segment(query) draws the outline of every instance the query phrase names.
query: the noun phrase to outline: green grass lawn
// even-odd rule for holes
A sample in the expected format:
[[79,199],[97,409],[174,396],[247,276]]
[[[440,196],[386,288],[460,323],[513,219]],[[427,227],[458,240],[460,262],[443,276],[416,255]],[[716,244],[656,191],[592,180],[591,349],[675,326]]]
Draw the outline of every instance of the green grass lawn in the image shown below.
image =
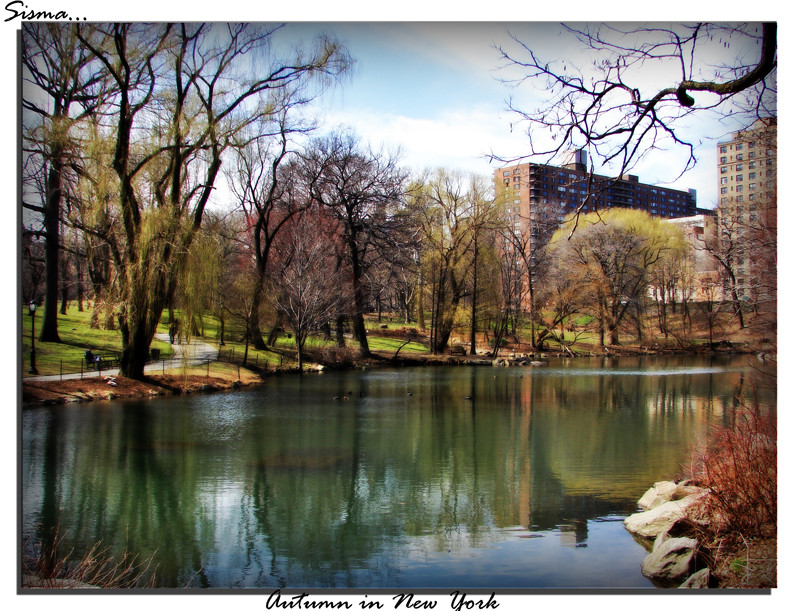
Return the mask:
[[[87,309],[80,313],[76,306],[68,307],[66,315],[58,314],[58,329],[61,343],[36,341],[36,367],[39,375],[49,375],[80,372],[85,350],[90,348],[97,354],[121,352],[121,336],[118,330],[91,329],[90,325],[92,310]],[[31,320],[27,306],[24,306],[22,320],[22,356],[23,375],[27,377],[30,364],[31,332]],[[160,349],[162,357],[170,357],[172,353],[169,343],[154,340],[151,347]],[[35,321],[37,335],[43,318],[38,314]]]
[[[379,351],[387,351],[396,352],[400,346],[404,344],[407,340],[400,338],[376,337],[369,337],[368,342],[370,350]],[[414,353],[416,354],[429,352],[428,348],[423,344],[416,342],[410,342],[403,347],[399,354]]]

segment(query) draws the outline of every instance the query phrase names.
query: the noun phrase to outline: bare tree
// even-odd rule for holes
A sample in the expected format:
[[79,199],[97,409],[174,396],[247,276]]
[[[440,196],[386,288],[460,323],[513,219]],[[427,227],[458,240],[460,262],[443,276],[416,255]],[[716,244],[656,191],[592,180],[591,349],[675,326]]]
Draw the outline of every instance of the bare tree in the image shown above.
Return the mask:
[[746,237],[747,228],[738,221],[739,217],[735,214],[720,213],[717,217],[719,232],[718,239],[703,241],[703,247],[716,261],[722,273],[722,283],[730,295],[735,315],[742,330],[745,326],[745,322],[741,299],[744,288],[741,283],[743,274],[739,274],[740,269],[749,253],[749,242]]
[[[585,71],[557,57],[546,58],[536,51],[534,45],[514,36],[510,45],[497,47],[506,71],[523,71],[521,76],[510,75],[506,80],[517,85],[530,84],[547,93],[548,101],[542,109],[525,109],[509,101],[509,109],[518,116],[528,135],[532,154],[557,156],[571,149],[584,149],[604,164],[615,163],[620,177],[630,171],[645,154],[664,148],[668,143],[680,145],[685,151],[684,172],[695,165],[694,138],[686,130],[686,117],[701,112],[719,112],[721,116],[739,115],[738,120],[751,124],[759,117],[774,116],[776,107],[777,27],[775,23],[753,24],[699,24],[664,27],[655,26],[591,24],[581,28],[564,25],[564,30],[574,35],[595,58]],[[648,83],[656,69],[664,77],[654,84]]]
[[282,312],[294,334],[299,371],[303,372],[303,350],[310,333],[320,328],[334,317],[341,307],[344,297],[341,291],[342,278],[331,272],[335,267],[335,244],[320,230],[320,222],[324,222],[319,210],[294,217],[287,226],[286,236],[278,243],[279,271],[271,276],[271,296],[277,309]]
[[83,119],[95,113],[103,101],[107,78],[90,51],[77,40],[77,25],[25,22],[22,27],[22,97],[25,168],[35,165],[41,167],[41,174],[22,173],[26,183],[23,207],[41,215],[45,240],[45,302],[39,340],[60,342],[57,325],[59,286],[59,269],[67,263],[60,260],[61,236],[65,185],[81,157],[75,131]]
[[523,216],[527,219],[524,224],[520,222],[520,215],[510,210],[503,236],[505,243],[514,254],[517,262],[524,274],[524,285],[527,291],[527,302],[531,331],[531,345],[541,346],[542,339],[537,339],[536,323],[541,317],[541,310],[544,303],[538,294],[543,291],[543,282],[551,262],[551,254],[547,248],[553,235],[561,223],[561,212],[555,203],[540,202]]
[[308,128],[300,124],[290,125],[289,112],[306,100],[301,97],[286,96],[283,108],[276,118],[258,126],[255,135],[246,136],[247,143],[235,150],[235,160],[228,174],[229,185],[248,221],[254,261],[256,280],[253,285],[250,310],[254,314],[249,320],[248,335],[255,348],[265,350],[266,345],[261,334],[260,305],[266,281],[271,249],[277,235],[289,220],[308,205],[309,197],[299,197],[296,192],[298,188],[293,182],[295,173],[294,164],[287,162],[293,154],[290,148],[290,138],[292,134],[306,132]]
[[389,155],[362,146],[357,137],[352,132],[339,132],[314,140],[304,155],[304,164],[312,201],[326,209],[338,222],[338,236],[345,248],[345,260],[349,268],[353,310],[353,336],[359,344],[361,357],[370,355],[364,319],[367,302],[365,275],[375,249],[393,234],[392,230],[398,218],[394,213],[404,197],[406,173],[399,167],[398,155]]
[[604,212],[602,224],[594,215],[584,215],[578,229],[571,240],[567,240],[563,229],[553,237],[554,242],[560,243],[560,257],[569,265],[582,267],[590,280],[586,285],[593,296],[599,326],[601,345],[605,345],[605,334],[609,332],[611,345],[619,345],[619,330],[620,324],[631,308],[640,301],[651,279],[651,271],[661,259],[682,245],[682,237],[676,228],[650,216],[644,212],[614,209]]

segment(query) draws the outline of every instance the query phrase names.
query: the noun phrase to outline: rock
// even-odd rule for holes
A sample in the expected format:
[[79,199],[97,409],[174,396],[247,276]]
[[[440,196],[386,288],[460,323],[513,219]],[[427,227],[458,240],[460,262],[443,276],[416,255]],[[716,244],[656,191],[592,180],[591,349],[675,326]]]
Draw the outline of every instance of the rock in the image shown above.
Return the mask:
[[642,573],[647,577],[656,581],[669,584],[683,582],[691,574],[695,567],[695,560],[698,544],[696,540],[686,537],[676,538],[659,538],[659,544],[654,546],[652,553],[645,558],[642,564]]
[[661,481],[654,484],[638,501],[638,505],[644,509],[652,509],[667,502],[678,500],[688,497],[698,495],[703,492],[702,488],[692,485],[687,480],[677,483],[669,481]]
[[711,587],[711,572],[708,567],[694,573],[678,586],[679,589],[703,589]]
[[654,539],[662,532],[667,530],[678,520],[687,516],[691,505],[696,502],[699,495],[663,503],[650,510],[628,516],[623,522],[626,529],[633,534],[649,539]]
[[638,501],[638,505],[644,509],[649,510],[661,505],[666,502],[674,500],[673,496],[677,486],[674,482],[666,481],[661,481],[654,484]]

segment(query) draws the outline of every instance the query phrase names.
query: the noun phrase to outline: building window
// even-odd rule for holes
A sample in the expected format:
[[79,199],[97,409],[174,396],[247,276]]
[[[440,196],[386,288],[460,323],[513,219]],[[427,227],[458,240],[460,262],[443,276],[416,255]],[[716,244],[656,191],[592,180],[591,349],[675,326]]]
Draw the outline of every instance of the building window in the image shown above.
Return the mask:
[[743,182],[743,175],[740,174],[736,176],[736,182]]
[[720,156],[720,162],[721,164],[725,164],[727,162],[727,158],[726,156],[722,156],[721,158]]
[[727,166],[723,166],[720,168],[720,172],[723,173],[727,173],[728,169],[728,167]]
[[742,150],[743,148],[743,144],[741,143],[737,143],[735,148],[737,149],[735,150]]
[[722,153],[726,153],[727,151],[727,146],[721,146],[720,148],[720,152]]
[[748,188],[752,191],[756,190],[756,183],[750,183]]
[[720,193],[723,194],[727,194],[728,190],[728,188],[727,187],[723,187],[720,189]]

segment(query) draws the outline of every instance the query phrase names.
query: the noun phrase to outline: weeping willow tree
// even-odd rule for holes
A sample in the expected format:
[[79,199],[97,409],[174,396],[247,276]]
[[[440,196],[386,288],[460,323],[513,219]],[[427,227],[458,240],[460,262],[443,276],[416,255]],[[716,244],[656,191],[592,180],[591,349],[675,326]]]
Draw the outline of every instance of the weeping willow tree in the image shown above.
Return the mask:
[[107,245],[113,269],[109,292],[122,337],[121,372],[127,377],[142,378],[151,342],[160,319],[181,278],[192,280],[187,267],[192,245],[199,229],[227,151],[237,142],[237,135],[271,114],[288,90],[301,97],[310,86],[328,84],[349,67],[350,60],[340,43],[321,37],[314,48],[282,57],[271,46],[279,26],[228,24],[114,24],[96,27],[95,39],[77,35],[108,74],[116,89],[104,108],[101,132],[113,141],[113,149],[98,167],[113,170],[114,186],[106,201],[85,202],[104,211],[93,215],[97,224],[88,229]]
[[[479,260],[484,234],[499,227],[498,209],[489,197],[489,184],[476,176],[467,176],[439,169],[433,176],[419,181],[411,191],[411,204],[422,240],[422,273],[426,281],[431,310],[430,342],[432,353],[445,352],[455,326],[459,306],[464,298],[473,295],[473,305],[477,304]],[[473,307],[472,320],[477,315]]]

